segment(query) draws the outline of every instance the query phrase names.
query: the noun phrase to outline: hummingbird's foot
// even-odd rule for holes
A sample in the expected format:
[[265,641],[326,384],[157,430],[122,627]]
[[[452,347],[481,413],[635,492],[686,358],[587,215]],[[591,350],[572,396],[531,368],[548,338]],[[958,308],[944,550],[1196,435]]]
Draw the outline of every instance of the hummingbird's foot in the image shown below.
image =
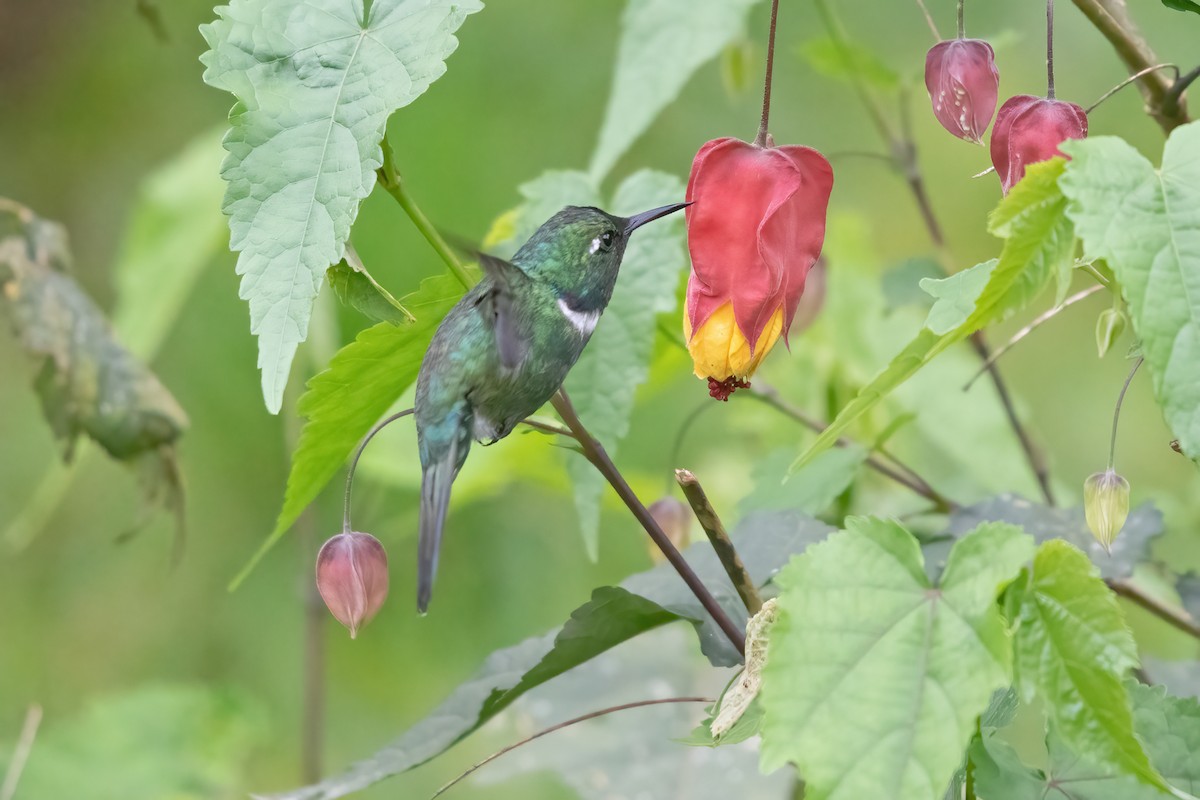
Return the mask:
[[708,380],[710,397],[726,403],[730,396],[735,390],[740,388],[745,389],[750,387],[749,381],[732,376],[720,381],[710,376]]

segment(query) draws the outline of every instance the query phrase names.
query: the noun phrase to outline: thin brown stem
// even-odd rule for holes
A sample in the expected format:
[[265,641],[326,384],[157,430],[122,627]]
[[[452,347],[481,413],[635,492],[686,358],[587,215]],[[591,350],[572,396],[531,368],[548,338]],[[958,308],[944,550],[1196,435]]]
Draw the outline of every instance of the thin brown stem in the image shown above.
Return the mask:
[[[1125,0],[1072,0],[1104,37],[1110,42],[1131,73],[1138,73],[1163,61],[1148,44],[1130,15]],[[1171,100],[1171,92],[1176,82],[1157,70],[1143,75],[1137,82],[1144,99],[1147,113],[1157,122],[1165,134],[1190,120],[1184,103]]]
[[690,470],[677,469],[675,473],[676,479],[727,574],[751,616],[755,615],[761,610],[763,603],[752,578],[746,569],[719,517],[698,480]]
[[539,420],[530,417],[522,420],[521,424],[525,425],[536,430],[551,434],[555,434],[565,436],[573,439],[574,435],[570,430],[562,426]]
[[1106,287],[1098,284],[1079,292],[1065,299],[1062,304],[1053,307],[1035,318],[1029,323],[1018,331],[1002,346],[993,352],[989,358],[963,387],[963,391],[968,390],[981,375],[1019,342],[1043,324],[1056,316],[1069,307],[1104,289]]
[[576,413],[565,390],[560,389],[551,401],[553,406],[580,445],[583,454],[603,475],[708,613],[739,652],[745,654],[745,633],[733,622],[638,498],[600,443],[588,431]]
[[415,409],[409,408],[386,417],[371,428],[361,441],[353,456],[348,470],[344,495],[343,532],[347,533],[351,531],[351,499],[353,480],[358,463],[365,448],[372,438],[386,426],[399,419],[414,413]]
[[[944,512],[952,512],[959,509],[960,505],[939,493],[913,470],[892,457],[895,468],[871,454],[866,461],[867,465],[877,472],[905,487],[935,504],[936,510]],[[782,399],[774,388],[766,385],[761,381],[755,381],[754,385],[748,392],[746,396],[759,400],[819,434],[825,430],[826,426],[800,409],[791,405]],[[844,437],[840,437],[835,444],[840,447],[852,446],[856,443]]]
[[499,750],[474,765],[440,788],[429,799],[434,800],[448,790],[482,767],[511,751],[542,737],[568,727],[606,715],[630,709],[667,704],[696,703],[714,703],[714,699],[701,697],[675,697],[637,701],[609,707],[588,713],[551,726]]
[[1110,440],[1110,449],[1108,461],[1108,469],[1112,471],[1114,464],[1115,446],[1118,428],[1120,412],[1128,389],[1136,373],[1143,362],[1144,358],[1139,356],[1135,361],[1120,391],[1114,411]]
[[940,42],[942,38],[932,17],[924,1],[925,0],[916,0],[922,14],[936,41]]
[[1163,106],[1164,113],[1171,114],[1177,113],[1180,108],[1180,102],[1183,94],[1191,84],[1200,77],[1200,65],[1182,76],[1177,73],[1176,78],[1164,97]]
[[11,800],[15,795],[17,786],[33,746],[43,715],[41,705],[33,704],[27,711],[16,746],[11,755],[3,783],[0,787],[0,800]]
[[1200,624],[1185,610],[1166,604],[1145,592],[1129,579],[1109,579],[1105,582],[1114,593],[1131,601],[1178,629],[1200,640]]
[[1107,91],[1091,105],[1085,109],[1085,114],[1089,115],[1104,102],[1114,95],[1123,88],[1135,82],[1144,76],[1161,69],[1169,69],[1174,70],[1177,77],[1179,71],[1176,65],[1168,63],[1164,63],[1148,67],[1130,76]]
[[762,148],[767,146],[774,59],[777,20],[779,0],[772,0],[769,35],[765,71],[762,110],[760,124],[754,142],[755,146]]
[[1055,86],[1054,73],[1053,50],[1054,8],[1054,0],[1046,0],[1046,26],[1047,30],[1046,37],[1047,45],[1046,49],[1047,53],[1046,61],[1047,69],[1047,98],[1052,100],[1055,99]]

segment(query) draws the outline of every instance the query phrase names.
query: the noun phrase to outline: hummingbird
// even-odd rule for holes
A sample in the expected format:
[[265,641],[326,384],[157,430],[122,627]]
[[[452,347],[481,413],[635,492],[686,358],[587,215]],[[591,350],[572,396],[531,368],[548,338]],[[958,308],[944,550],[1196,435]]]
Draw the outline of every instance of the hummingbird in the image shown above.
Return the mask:
[[466,459],[473,439],[487,446],[509,435],[514,428],[551,398],[583,351],[610,300],[629,237],[638,227],[684,208],[688,203],[674,203],[625,218],[612,215],[594,207],[567,206],[544,223],[509,261],[478,253],[484,277],[451,309],[434,334],[419,371],[415,400],[415,418],[422,472],[418,557],[418,611],[425,614],[430,600],[452,484]]

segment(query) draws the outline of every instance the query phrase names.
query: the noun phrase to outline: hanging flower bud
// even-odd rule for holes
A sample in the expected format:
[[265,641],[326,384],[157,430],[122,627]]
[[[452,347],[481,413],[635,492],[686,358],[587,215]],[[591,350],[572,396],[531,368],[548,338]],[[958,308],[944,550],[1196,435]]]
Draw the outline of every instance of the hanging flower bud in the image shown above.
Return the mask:
[[683,326],[697,377],[709,380],[710,395],[724,401],[734,389],[749,386],[746,381],[781,335],[785,341],[795,319],[808,274],[819,256],[823,244],[828,203],[833,183],[833,171],[824,157],[814,149],[800,146],[759,147],[730,137],[706,142],[694,159],[686,196],[692,203],[687,210],[688,243],[692,264]]
[[1098,356],[1102,359],[1112,346],[1120,337],[1126,326],[1126,317],[1123,311],[1116,308],[1109,308],[1102,310],[1097,319],[1095,334]]
[[[689,506],[672,496],[666,496],[651,504],[647,510],[666,535],[669,541],[679,550],[685,549],[690,542],[690,532],[693,515]],[[649,552],[656,563],[665,560],[660,549],[649,541]]]
[[1064,155],[1058,148],[1065,139],[1086,139],[1088,128],[1087,115],[1081,107],[1072,103],[1020,94],[1007,100],[998,112],[990,144],[991,160],[1001,181],[1004,195],[1024,176],[1027,165]]
[[1123,527],[1128,516],[1130,488],[1128,481],[1110,468],[1103,472],[1095,473],[1086,479],[1084,487],[1085,494],[1084,505],[1086,522],[1093,535],[1108,553],[1111,549],[1111,545]]
[[387,557],[384,547],[375,537],[365,533],[347,532],[332,537],[323,545],[317,557],[316,580],[319,593],[332,614],[349,630],[352,638],[356,637],[358,629],[367,623],[378,612],[388,593]]
[[992,47],[986,41],[975,39],[956,39],[938,43],[928,51],[926,59],[925,82],[937,120],[950,133],[967,141],[982,145],[982,137],[995,113],[998,96],[999,76]]

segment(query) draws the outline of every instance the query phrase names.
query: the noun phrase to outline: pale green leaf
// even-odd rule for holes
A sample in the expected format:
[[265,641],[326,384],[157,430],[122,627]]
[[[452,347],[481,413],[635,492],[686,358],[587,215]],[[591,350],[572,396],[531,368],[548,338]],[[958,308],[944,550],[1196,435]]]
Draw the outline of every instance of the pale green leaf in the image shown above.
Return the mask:
[[1061,185],[1070,202],[1067,212],[1077,225],[1088,257],[1105,259],[1120,284],[1153,381],[1155,394],[1166,420],[1189,458],[1200,459],[1200,179],[1200,123],[1192,122],[1173,131],[1165,147],[1162,168],[1158,170],[1127,143],[1114,137],[1100,137],[1063,146],[1072,156]]
[[[847,428],[943,351],[983,327],[1003,319],[1032,302],[1056,274],[1062,259],[1069,259],[1074,242],[1073,226],[1065,214],[1066,203],[1056,185],[1065,160],[1058,158],[1029,166],[1025,178],[1003,199],[990,218],[990,231],[1006,239],[1001,256],[972,306],[965,294],[972,275],[951,283],[955,300],[931,317],[940,331],[966,313],[965,321],[943,334],[924,326],[915,338],[841,410],[836,418],[792,464],[793,473],[836,442]],[[982,264],[971,269],[983,270]]]
[[380,146],[389,114],[417,99],[445,70],[444,60],[458,47],[454,33],[468,15],[483,8],[479,0],[375,0],[365,14],[362,0],[238,0],[216,9],[219,19],[200,28],[211,49],[202,56],[205,82],[235,95],[222,175],[228,183],[224,209],[230,218],[231,248],[239,253],[237,271],[243,278],[239,294],[250,302],[252,332],[259,337],[259,360],[265,404],[272,413],[278,412],[296,348],[306,338],[312,304],[327,268],[340,260],[360,202],[371,192],[382,157]]
[[1065,541],[1053,540],[1042,544],[1025,579],[1013,585],[1008,598],[1016,631],[1014,649],[1017,684],[1026,700],[1041,697],[1052,726],[1069,749],[1087,755],[1098,764],[1130,774],[1149,784],[1165,788],[1134,734],[1133,717],[1122,677],[1138,663],[1136,645],[1124,621],[1114,595],[1106,588],[1095,568],[1083,553]]
[[963,324],[975,309],[976,303],[988,282],[998,261],[994,259],[979,264],[950,276],[941,279],[925,278],[920,280],[919,287],[935,300],[925,323],[926,328],[939,335],[949,333]]
[[869,85],[884,91],[895,91],[899,85],[899,75],[878,58],[870,48],[855,42],[824,37],[805,42],[798,50],[813,69],[824,76],[851,82],[860,79]]
[[413,321],[414,317],[387,289],[377,282],[366,268],[352,246],[347,245],[344,259],[328,269],[326,274],[331,287],[342,303],[354,308],[374,322],[388,322],[394,324]]
[[445,275],[423,281],[418,292],[405,298],[405,304],[416,318],[414,322],[398,326],[382,322],[359,333],[355,341],[340,350],[332,359],[328,368],[312,378],[297,404],[297,412],[306,418],[292,460],[284,501],[273,530],[231,585],[236,587],[342,467],[361,439],[414,381],[428,345],[439,322],[463,294],[463,287],[455,278]]
[[589,172],[597,185],[607,175],[620,157],[675,97],[697,69],[718,55],[724,47],[742,35],[748,10],[759,0],[629,0],[621,21],[621,34],[612,89]]
[[180,154],[149,175],[138,189],[138,196],[127,223],[114,268],[117,299],[112,316],[113,326],[123,343],[139,358],[151,360],[181,313],[201,272],[225,246],[225,221],[220,209],[225,187],[218,174],[221,160],[220,129],[202,134],[186,146]]
[[792,761],[803,775],[809,800],[859,800],[866,797],[921,800],[941,796],[961,762],[961,756],[994,692],[1007,686],[1011,676],[1009,638],[995,600],[997,593],[1033,554],[1032,541],[1015,527],[999,524],[986,525],[954,546],[940,586],[933,586],[925,575],[918,541],[896,522],[852,517],[847,528],[795,560],[778,576],[780,616],[772,630],[761,698],[764,707],[762,765],[766,771]]

